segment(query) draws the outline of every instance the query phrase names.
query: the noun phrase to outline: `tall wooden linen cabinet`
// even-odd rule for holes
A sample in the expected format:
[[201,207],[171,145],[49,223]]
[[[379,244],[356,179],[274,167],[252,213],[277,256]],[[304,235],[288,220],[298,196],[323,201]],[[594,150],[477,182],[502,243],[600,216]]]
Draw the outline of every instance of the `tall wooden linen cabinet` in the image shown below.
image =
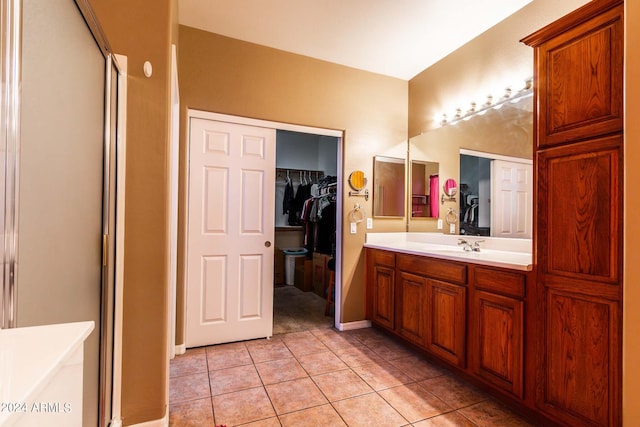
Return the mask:
[[537,408],[553,419],[570,426],[621,426],[621,374],[623,194],[623,0],[594,0],[521,41],[534,48],[535,174],[534,255],[537,268],[536,294],[538,323],[535,403]]

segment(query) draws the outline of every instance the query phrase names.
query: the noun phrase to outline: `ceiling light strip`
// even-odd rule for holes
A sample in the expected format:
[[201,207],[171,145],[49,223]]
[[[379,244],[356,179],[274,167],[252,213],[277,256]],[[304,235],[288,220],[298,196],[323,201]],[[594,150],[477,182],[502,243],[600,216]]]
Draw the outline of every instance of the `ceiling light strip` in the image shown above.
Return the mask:
[[488,95],[485,103],[478,108],[476,102],[470,102],[470,109],[463,113],[461,108],[456,109],[456,112],[452,119],[448,119],[447,113],[443,113],[439,122],[441,126],[451,125],[463,120],[467,120],[475,115],[484,113],[491,109],[496,109],[501,108],[506,102],[515,102],[520,99],[523,99],[532,95],[533,93],[533,80],[530,78],[525,80],[525,86],[521,89],[514,93],[510,87],[506,87],[504,95],[494,102],[492,95]]

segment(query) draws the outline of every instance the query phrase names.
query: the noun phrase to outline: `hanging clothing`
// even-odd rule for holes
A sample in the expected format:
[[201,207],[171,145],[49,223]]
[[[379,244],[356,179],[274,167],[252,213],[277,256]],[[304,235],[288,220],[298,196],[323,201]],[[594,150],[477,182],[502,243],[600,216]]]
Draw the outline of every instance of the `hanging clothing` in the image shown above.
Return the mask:
[[293,205],[294,197],[294,192],[293,187],[290,180],[289,180],[286,185],[285,187],[283,201],[283,215],[288,215],[291,210]]
[[334,255],[335,251],[336,223],[336,202],[330,202],[322,211],[322,215],[317,220],[315,250],[318,252],[329,255]]
[[292,208],[289,214],[289,225],[303,225],[302,212],[305,201],[311,197],[310,191],[311,185],[309,184],[303,184],[301,183],[298,187],[296,191],[294,199],[292,204]]

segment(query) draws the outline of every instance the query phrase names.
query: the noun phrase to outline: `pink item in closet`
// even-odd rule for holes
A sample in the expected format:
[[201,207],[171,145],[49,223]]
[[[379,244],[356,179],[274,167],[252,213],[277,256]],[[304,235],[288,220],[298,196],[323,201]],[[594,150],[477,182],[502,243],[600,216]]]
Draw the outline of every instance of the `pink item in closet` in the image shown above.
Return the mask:
[[438,196],[439,190],[439,175],[435,174],[436,175],[430,175],[430,217],[435,218],[439,217],[439,200]]

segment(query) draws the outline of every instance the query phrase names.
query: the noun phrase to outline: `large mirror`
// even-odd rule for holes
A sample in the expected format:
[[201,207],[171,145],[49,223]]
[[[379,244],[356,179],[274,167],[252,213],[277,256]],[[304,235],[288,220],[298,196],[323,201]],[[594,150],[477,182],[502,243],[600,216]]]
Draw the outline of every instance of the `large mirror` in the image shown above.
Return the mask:
[[[517,167],[509,169],[495,161],[507,161],[531,166],[533,151],[533,105],[531,95],[514,101],[502,103],[501,108],[491,109],[454,124],[449,124],[432,130],[410,139],[409,150],[411,162],[418,159],[439,163],[439,177],[456,179],[458,186],[458,195],[455,202],[446,202],[447,208],[453,207],[457,210],[459,219],[456,229],[457,233],[506,237],[531,237],[531,200],[516,190],[510,193],[505,191],[507,181],[513,184],[528,179],[531,183],[531,175]],[[432,221],[424,222],[409,219],[408,231],[439,231]],[[499,212],[518,212],[520,216],[509,221],[504,216],[498,226],[491,226],[499,222],[497,216]],[[440,218],[447,212],[441,207],[439,214]]]
[[373,217],[404,217],[405,211],[405,183],[406,171],[404,159],[381,156],[375,156],[374,161]]
[[416,160],[410,161],[410,174],[411,178],[410,182],[411,202],[411,218],[417,219],[432,218],[437,218],[439,215],[439,165],[435,162]]

